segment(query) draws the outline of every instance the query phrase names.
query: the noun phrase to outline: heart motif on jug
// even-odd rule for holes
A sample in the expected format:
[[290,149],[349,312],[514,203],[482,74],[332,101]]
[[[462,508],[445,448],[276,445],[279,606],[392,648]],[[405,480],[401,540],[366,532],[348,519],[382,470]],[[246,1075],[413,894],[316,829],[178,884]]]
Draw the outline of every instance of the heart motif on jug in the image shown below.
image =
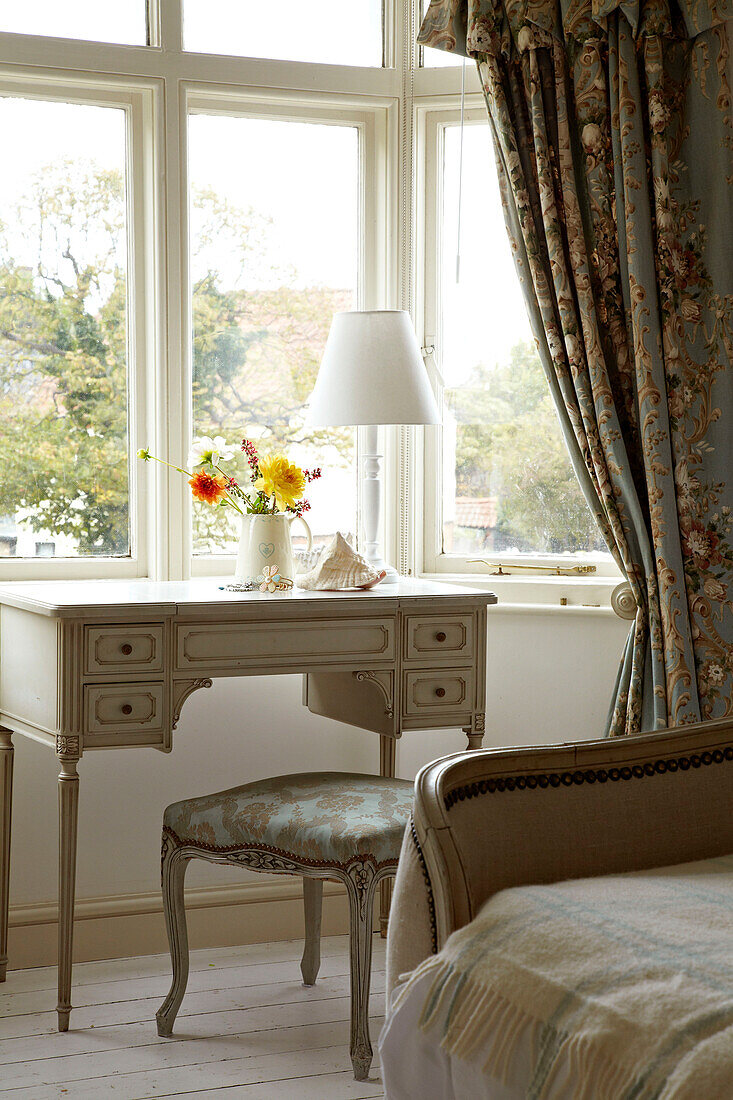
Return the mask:
[[270,558],[274,553],[275,548],[274,543],[260,543],[258,548],[261,555],[265,558]]

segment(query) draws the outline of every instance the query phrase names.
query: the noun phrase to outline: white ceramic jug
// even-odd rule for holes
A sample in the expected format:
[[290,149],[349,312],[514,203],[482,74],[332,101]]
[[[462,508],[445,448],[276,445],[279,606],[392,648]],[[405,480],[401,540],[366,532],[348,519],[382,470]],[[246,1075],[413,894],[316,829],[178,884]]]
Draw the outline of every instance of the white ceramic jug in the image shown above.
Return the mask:
[[301,516],[285,513],[270,514],[246,514],[242,516],[241,531],[234,580],[243,583],[251,583],[260,579],[265,566],[274,566],[281,576],[295,580],[295,571],[290,528],[293,520],[299,520],[305,528],[308,540],[307,551],[312,548],[312,536],[309,526]]

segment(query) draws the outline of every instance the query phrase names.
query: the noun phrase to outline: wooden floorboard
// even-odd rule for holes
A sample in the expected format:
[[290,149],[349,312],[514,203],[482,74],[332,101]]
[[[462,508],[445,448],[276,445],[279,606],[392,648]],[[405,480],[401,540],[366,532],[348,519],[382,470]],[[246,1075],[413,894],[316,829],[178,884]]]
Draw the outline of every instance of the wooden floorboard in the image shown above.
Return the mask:
[[[300,941],[192,952],[189,987],[171,1040],[157,1037],[154,1015],[169,986],[170,966],[167,955],[83,964],[76,968],[71,1030],[62,1036],[55,1031],[55,969],[10,972],[0,995],[0,1096],[44,1100],[51,1097],[83,1100],[113,1097],[117,1100],[146,1100],[151,1097],[224,1097],[231,1094],[250,1100],[352,1100],[383,1096],[376,1053],[370,1081],[354,1082],[348,1054],[349,1022],[348,938],[332,937],[323,940],[321,976],[313,988],[299,982]],[[375,1051],[384,1007],[384,942],[375,935],[371,1006],[371,1035]]]

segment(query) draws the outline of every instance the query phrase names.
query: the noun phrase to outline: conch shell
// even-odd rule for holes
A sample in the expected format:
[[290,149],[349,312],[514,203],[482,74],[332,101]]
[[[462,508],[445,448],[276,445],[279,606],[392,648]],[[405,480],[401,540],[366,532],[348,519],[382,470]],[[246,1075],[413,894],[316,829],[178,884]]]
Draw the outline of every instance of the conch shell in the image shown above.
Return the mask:
[[323,549],[319,558],[314,567],[305,573],[297,574],[296,583],[299,588],[307,590],[338,590],[358,588],[371,588],[383,578],[385,574],[377,571],[359,554],[353,548],[340,533],[337,533],[331,543]]

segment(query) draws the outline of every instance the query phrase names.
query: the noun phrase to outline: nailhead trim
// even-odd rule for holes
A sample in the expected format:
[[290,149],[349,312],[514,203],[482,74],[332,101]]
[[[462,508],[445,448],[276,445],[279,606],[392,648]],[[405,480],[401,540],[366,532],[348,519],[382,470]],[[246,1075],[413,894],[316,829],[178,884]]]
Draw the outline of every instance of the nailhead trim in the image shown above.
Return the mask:
[[345,872],[355,862],[371,863],[376,873],[387,867],[392,867],[396,870],[398,858],[391,858],[378,862],[370,852],[356,852],[344,863],[331,859],[319,860],[300,856],[289,850],[259,843],[255,841],[225,846],[211,845],[196,839],[179,837],[170,826],[164,825],[162,830],[164,851],[166,838],[170,838],[174,846],[192,848],[224,856],[248,852],[259,852],[290,860],[308,867],[327,869],[331,867]]
[[428,900],[430,930],[432,954],[437,954],[438,950],[437,941],[437,928],[435,906],[431,883],[423,853],[418,839],[412,816],[410,819],[410,830],[412,839],[421,869],[427,892]]
[[682,771],[733,761],[733,746],[728,746],[724,749],[717,749],[687,756],[656,760],[630,766],[613,767],[606,769],[569,771],[517,776],[500,777],[480,780],[457,788],[444,796],[445,810],[449,810],[458,802],[496,792],[564,786],[568,787],[586,784],[625,781],[633,778],[637,779],[670,772]]

